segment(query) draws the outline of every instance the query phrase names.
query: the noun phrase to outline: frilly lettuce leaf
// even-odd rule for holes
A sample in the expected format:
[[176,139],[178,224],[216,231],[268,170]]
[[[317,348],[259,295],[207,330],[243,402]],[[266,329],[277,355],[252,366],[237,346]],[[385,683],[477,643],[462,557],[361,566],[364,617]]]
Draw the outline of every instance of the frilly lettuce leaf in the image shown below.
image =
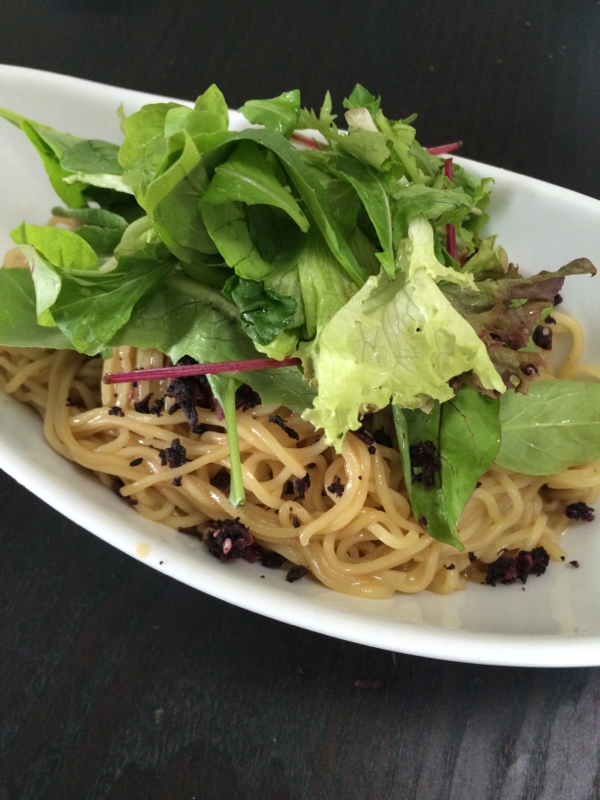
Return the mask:
[[433,232],[429,222],[416,217],[409,224],[409,238],[400,254],[398,274],[390,281],[384,273],[370,279],[335,315],[317,336],[314,343],[300,347],[307,375],[314,378],[319,391],[312,410],[305,411],[305,417],[317,427],[322,427],[329,442],[339,445],[345,432],[359,428],[359,414],[387,406],[391,402],[410,409],[428,407],[433,400],[446,401],[454,395],[447,382],[458,374],[472,370],[477,373],[483,386],[492,391],[503,392],[505,387],[489,358],[485,347],[471,326],[454,309],[435,283],[441,279],[469,286],[473,276],[461,274],[436,262],[433,246]]

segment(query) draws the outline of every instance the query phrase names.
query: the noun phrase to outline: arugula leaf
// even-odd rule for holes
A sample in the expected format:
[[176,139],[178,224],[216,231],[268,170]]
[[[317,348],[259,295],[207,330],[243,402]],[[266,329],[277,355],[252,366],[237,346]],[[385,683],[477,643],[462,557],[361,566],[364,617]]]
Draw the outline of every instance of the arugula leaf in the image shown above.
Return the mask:
[[[441,404],[437,402],[428,414],[420,410],[406,410],[394,405],[393,414],[398,438],[406,485],[415,516],[432,537],[455,547],[460,551],[464,549],[457,535],[456,527],[465,505],[475,488],[477,480],[492,464],[500,446],[500,429],[498,401],[484,396],[464,386],[449,400]],[[411,464],[411,448],[423,448],[423,443],[431,443],[435,448],[435,458],[439,459],[439,473],[432,470],[429,476]]]
[[54,190],[62,201],[73,207],[82,207],[86,205],[81,185],[68,186],[63,179],[71,174],[61,166],[60,160],[64,153],[72,147],[82,141],[80,138],[56,130],[48,126],[41,124],[5,109],[0,108],[0,116],[22,130],[38,152]]
[[142,197],[138,197],[138,200],[147,213],[151,214],[155,207],[176,187],[179,182],[193,171],[200,161],[200,156],[192,138],[188,132],[184,130],[173,134],[167,141],[168,155],[159,168],[154,179],[148,184]]
[[514,392],[507,392],[500,402],[501,444],[496,460],[499,465],[517,472],[533,475],[547,475],[557,473],[568,468],[591,462],[600,457],[600,419],[597,411],[600,406],[600,384],[573,380],[535,380],[526,395]]
[[328,245],[337,259],[346,270],[353,281],[359,285],[363,284],[367,276],[366,270],[358,263],[335,218],[329,204],[327,195],[311,167],[304,162],[299,152],[287,141],[269,131],[256,130],[250,129],[234,134],[231,139],[253,141],[266,147],[275,154],[285,169],[305,204],[308,212],[321,231]]
[[11,232],[11,237],[17,245],[29,244],[36,248],[52,265],[66,269],[90,270],[98,265],[97,255],[87,242],[72,231],[53,226],[40,226],[23,223]]
[[348,109],[361,108],[366,108],[370,113],[374,117],[379,110],[381,102],[381,97],[376,97],[369,92],[366,88],[359,83],[357,83],[349,97],[343,100],[343,106]]
[[283,330],[289,325],[296,311],[297,303],[292,297],[284,296],[256,281],[241,279],[235,275],[225,284],[224,295],[234,301],[239,311],[242,325],[251,339],[261,344],[269,344]]
[[125,137],[119,151],[119,163],[124,168],[123,181],[130,186],[141,204],[147,188],[154,179],[160,167],[168,155],[167,142],[164,135],[165,121],[169,110],[183,107],[176,103],[157,103],[143,106],[139,111],[126,118],[123,124]]
[[297,124],[300,111],[300,93],[297,89],[289,92],[285,92],[278,97],[265,100],[251,100],[245,103],[239,110],[246,118],[251,123],[264,125],[266,129],[287,137],[293,132]]
[[237,425],[236,390],[242,385],[240,380],[236,377],[224,375],[209,375],[208,379],[212,390],[224,413],[229,445],[230,467],[230,483],[229,502],[236,508],[245,505],[245,492],[241,464],[241,458]]
[[252,142],[241,142],[235,149],[230,157],[226,161],[216,168],[215,173],[202,199],[204,203],[219,204],[230,202],[242,202],[248,205],[265,204],[279,208],[291,217],[302,231],[306,232],[311,225],[293,196],[279,181],[274,167],[261,152],[259,146]]
[[70,349],[71,343],[57,327],[43,327],[38,324],[37,317],[35,288],[29,270],[16,268],[0,268],[0,295],[2,299],[0,306],[0,342],[3,346],[14,347],[37,347],[63,349]]
[[332,101],[330,92],[327,91],[318,117],[313,109],[309,110],[305,108],[301,109],[296,126],[296,130],[302,130],[309,129],[319,131],[328,141],[332,138],[337,138],[338,132],[334,122],[338,115],[332,114]]
[[60,156],[60,165],[69,172],[80,172],[92,174],[100,174],[107,173],[113,175],[123,175],[123,169],[118,160],[119,146],[108,142],[95,140],[82,140],[75,143]]
[[103,351],[117,332],[130,318],[134,307],[139,300],[153,291],[173,268],[175,261],[171,259],[160,262],[134,256],[124,256],[119,261],[115,269],[108,273],[59,271],[62,282],[60,293],[51,310],[57,325],[72,342],[75,349],[90,355],[95,355]]
[[394,276],[396,270],[394,240],[394,228],[393,211],[389,194],[390,184],[390,179],[376,170],[353,159],[347,157],[343,157],[338,160],[336,173],[351,184],[357,193],[373,225],[383,251],[376,255],[390,278]]

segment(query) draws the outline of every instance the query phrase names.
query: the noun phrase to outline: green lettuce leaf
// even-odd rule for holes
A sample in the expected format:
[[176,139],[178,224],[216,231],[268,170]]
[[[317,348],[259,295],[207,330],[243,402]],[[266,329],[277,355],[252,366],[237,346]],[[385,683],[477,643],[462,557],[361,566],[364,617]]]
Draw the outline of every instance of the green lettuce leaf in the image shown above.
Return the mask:
[[453,392],[447,382],[460,373],[474,370],[486,388],[500,392],[505,388],[490,360],[485,347],[471,326],[456,312],[437,286],[436,280],[457,281],[472,280],[472,276],[463,276],[443,266],[434,257],[432,228],[426,220],[414,217],[409,226],[409,239],[399,261],[400,270],[392,281],[384,273],[370,279],[337,313],[311,343],[300,348],[307,376],[313,377],[319,391],[312,410],[304,415],[317,427],[322,427],[329,442],[339,446],[346,431],[358,428],[360,413],[387,406],[391,402],[410,409],[426,407],[434,400],[444,401],[452,398]]

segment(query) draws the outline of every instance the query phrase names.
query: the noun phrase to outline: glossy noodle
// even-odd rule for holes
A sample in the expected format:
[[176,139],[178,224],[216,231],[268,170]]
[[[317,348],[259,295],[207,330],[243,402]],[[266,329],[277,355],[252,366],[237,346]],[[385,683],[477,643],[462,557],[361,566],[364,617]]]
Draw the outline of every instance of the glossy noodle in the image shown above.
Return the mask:
[[[161,414],[137,412],[134,405],[151,393],[153,399],[162,398],[167,384],[145,382],[108,386],[100,384],[102,373],[165,365],[167,359],[156,351],[122,347],[107,362],[68,351],[0,347],[0,387],[17,398],[34,406],[43,417],[45,437],[56,452],[97,473],[103,483],[114,488],[143,516],[174,528],[204,527],[211,520],[240,517],[260,545],[285,557],[290,563],[307,567],[315,578],[335,591],[364,597],[385,598],[397,592],[413,593],[428,589],[445,594],[465,587],[469,580],[484,581],[485,567],[505,551],[530,550],[542,545],[553,560],[565,559],[559,541],[568,524],[564,505],[574,501],[595,502],[600,486],[600,461],[543,478],[518,474],[494,466],[483,475],[464,511],[458,527],[465,549],[463,553],[430,537],[417,523],[410,509],[397,450],[378,443],[373,454],[358,436],[347,434],[340,456],[324,443],[323,436],[297,414],[272,404],[238,412],[237,422],[247,502],[244,508],[233,509],[227,498],[229,458],[228,439],[223,421],[210,409],[197,408],[201,433],[193,433],[181,409],[169,413],[175,401],[167,397]],[[578,363],[584,346],[581,327],[568,315],[555,311],[555,333],[571,340],[570,353],[557,377],[600,378],[599,368]],[[161,454],[176,438],[185,449],[187,461],[175,469],[161,463]],[[294,482],[309,474],[310,487],[302,499]],[[268,418],[279,414],[298,440]],[[335,492],[336,481],[344,492]]]

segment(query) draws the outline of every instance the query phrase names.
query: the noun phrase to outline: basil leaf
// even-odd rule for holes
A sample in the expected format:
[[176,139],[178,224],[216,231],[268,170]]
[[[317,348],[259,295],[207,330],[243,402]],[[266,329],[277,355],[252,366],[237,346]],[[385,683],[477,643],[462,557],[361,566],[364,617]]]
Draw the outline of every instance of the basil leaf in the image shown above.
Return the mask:
[[517,472],[533,475],[547,475],[556,473],[568,468],[591,462],[600,457],[600,384],[573,380],[535,380],[526,395],[515,392],[507,392],[500,401],[501,446],[495,461],[501,466]]
[[381,97],[376,97],[369,92],[366,88],[359,83],[357,83],[349,97],[343,100],[343,106],[348,109],[359,108],[366,108],[373,117],[379,109],[381,101]]
[[[498,416],[498,401],[484,396],[469,388],[463,386],[452,399],[441,404],[436,402],[429,415],[420,410],[411,411],[394,406],[394,418],[404,470],[406,484],[415,516],[431,536],[460,550],[464,549],[457,535],[456,526],[466,503],[474,490],[478,479],[489,467],[495,458],[500,442],[500,426]],[[425,442],[433,443],[440,466],[439,474],[433,473],[433,487],[428,489],[426,480],[412,480],[416,470],[411,466],[410,448]]]

